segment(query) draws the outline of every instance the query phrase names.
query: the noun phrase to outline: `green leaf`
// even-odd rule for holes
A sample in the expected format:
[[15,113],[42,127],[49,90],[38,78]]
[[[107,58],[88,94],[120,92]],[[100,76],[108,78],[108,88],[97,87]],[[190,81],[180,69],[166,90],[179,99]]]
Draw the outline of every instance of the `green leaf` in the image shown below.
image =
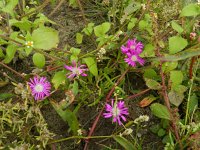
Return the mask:
[[142,57],[154,57],[155,55],[155,50],[154,52],[155,49],[153,45],[151,44],[146,44],[143,51],[140,55]]
[[83,32],[87,35],[90,36],[92,33],[94,25],[94,23],[90,23],[86,26],[88,27],[86,27],[81,31]]
[[170,80],[172,83],[172,85],[178,85],[182,83],[183,79],[183,73],[180,71],[178,71],[174,70],[176,71],[171,71],[170,74]]
[[78,83],[79,82],[75,81],[74,82],[72,85],[72,90],[74,95],[76,96],[78,93]]
[[[173,55],[169,55],[162,57],[157,57],[152,59],[152,61],[175,61],[182,60],[195,56],[199,56],[200,54],[200,48],[194,48],[196,49],[190,48],[186,50],[178,53],[179,54]],[[197,46],[199,46],[198,44]]]
[[186,92],[187,88],[186,86],[182,85],[178,84],[180,85],[177,85],[173,84],[171,88],[173,90],[179,93],[183,93]]
[[158,76],[155,70],[153,69],[145,69],[143,77],[146,78],[155,80],[159,77]]
[[127,30],[131,30],[135,25],[137,21],[137,18],[131,18],[128,24],[127,29]]
[[83,35],[80,33],[76,33],[76,42],[77,44],[81,44],[82,43]]
[[75,0],[69,0],[69,6],[72,6],[74,8],[78,6],[77,1]]
[[70,61],[72,62],[73,61],[77,62],[78,60],[78,55],[80,54],[81,50],[81,49],[76,48],[72,47],[70,50],[71,54],[72,53],[70,57]]
[[35,65],[36,66],[39,68],[43,68],[45,64],[45,59],[44,55],[39,53],[35,53],[33,56],[33,62]]
[[80,54],[81,50],[82,49],[72,47],[71,49],[70,47],[70,53],[71,51],[72,55],[75,55],[76,56]]
[[11,93],[0,93],[0,101],[7,99],[9,99],[13,97],[15,95]]
[[59,41],[58,34],[59,33],[55,30],[51,28],[47,27],[41,27],[33,31],[32,37],[34,44],[33,42],[34,48],[39,49],[50,50],[48,49],[54,48],[56,47]]
[[178,62],[177,61],[175,62],[167,62],[163,63],[162,68],[163,72],[167,73],[168,72],[169,72],[173,70],[178,66]]
[[95,27],[94,28],[94,32],[97,37],[99,37],[103,36],[110,30],[111,24],[108,22],[104,22],[106,23],[102,23],[102,24]]
[[4,63],[10,63],[14,57],[17,49],[17,46],[13,44],[14,45],[8,45],[6,49],[6,57],[5,55]]
[[179,52],[185,48],[188,44],[187,40],[179,36],[172,36],[174,37],[170,37],[169,40],[169,50],[170,54],[174,54],[178,52]]
[[171,24],[173,29],[177,31],[178,33],[182,33],[184,31],[182,27],[177,23],[174,21],[172,21]]
[[161,84],[156,81],[152,79],[147,79],[146,77],[145,82],[146,80],[146,84],[150,89],[157,90],[161,89],[163,87],[160,85]]
[[160,128],[157,134],[158,134],[159,137],[161,137],[165,135],[166,133],[166,131],[164,129]]
[[17,4],[18,4],[18,0],[9,0],[9,1],[6,5],[6,6],[2,8],[2,11],[7,13],[11,14],[12,17],[14,15],[14,11],[13,11]]
[[151,105],[150,108],[153,114],[159,118],[170,120],[170,114],[166,106],[163,105],[158,103],[155,103]]
[[186,6],[182,9],[180,16],[196,16],[200,14],[200,6],[199,8],[198,4],[190,4]]
[[24,18],[20,21],[19,21],[15,19],[10,19],[9,22],[10,26],[14,26],[20,28],[20,30],[30,31],[30,30],[32,26],[31,22]]
[[177,92],[173,90],[169,92],[168,95],[170,102],[171,103],[178,107],[183,101],[184,97],[184,94],[181,92]]
[[198,107],[198,98],[195,93],[190,97],[189,104],[189,113],[191,114],[195,113],[194,112]]
[[5,56],[2,49],[0,47],[0,58],[5,57]]
[[144,20],[141,20],[139,23],[139,29],[142,30],[146,29],[148,26],[148,22]]
[[57,71],[52,79],[52,82],[56,90],[61,84],[65,84],[66,78],[66,72],[64,71],[59,71],[58,73]]
[[119,136],[115,136],[113,137],[115,141],[119,143],[125,150],[136,150],[136,149],[133,144],[123,137]]
[[79,124],[78,120],[76,116],[71,110],[67,109],[63,109],[63,105],[66,105],[67,103],[66,101],[62,101],[62,103],[59,103],[59,104],[55,102],[52,100],[50,100],[50,104],[51,103],[53,107],[62,119],[67,123],[68,123],[69,126],[73,132],[74,135],[77,135],[77,131],[79,128]]
[[155,133],[154,134],[158,133],[159,129],[161,128],[159,124],[155,124],[151,126],[149,127],[151,128],[149,128],[151,132]]
[[86,57],[88,58],[84,58],[83,60],[87,65],[89,69],[89,70],[94,76],[98,76],[98,73],[97,64],[94,58],[90,57]]

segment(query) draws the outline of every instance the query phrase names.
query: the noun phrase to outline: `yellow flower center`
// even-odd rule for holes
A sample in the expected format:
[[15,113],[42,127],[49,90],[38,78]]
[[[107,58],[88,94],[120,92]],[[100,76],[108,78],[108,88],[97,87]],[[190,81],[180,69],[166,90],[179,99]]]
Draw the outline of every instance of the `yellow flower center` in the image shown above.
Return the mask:
[[25,44],[28,48],[31,47],[33,47],[33,41],[27,41]]

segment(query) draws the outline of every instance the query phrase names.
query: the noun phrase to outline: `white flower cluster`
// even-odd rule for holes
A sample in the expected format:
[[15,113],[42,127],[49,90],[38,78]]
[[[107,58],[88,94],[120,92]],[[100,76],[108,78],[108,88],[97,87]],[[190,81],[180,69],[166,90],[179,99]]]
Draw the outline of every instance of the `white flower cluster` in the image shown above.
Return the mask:
[[130,128],[127,128],[124,132],[119,134],[119,136],[129,135],[134,131]]
[[180,127],[185,130],[187,130],[187,132],[190,132],[194,133],[200,130],[200,123],[197,123],[193,122],[188,125],[185,125],[180,122],[179,123]]
[[149,120],[149,116],[145,115],[142,115],[140,116],[134,120],[134,123],[137,124],[144,122],[150,121]]
[[30,94],[26,88],[25,89],[24,84],[20,83],[19,83],[15,85],[16,87],[14,89],[15,94],[20,95],[21,95],[22,99],[30,98]]
[[105,48],[101,48],[97,54],[97,61],[100,62],[102,61],[104,53],[105,55],[106,53],[106,52]]

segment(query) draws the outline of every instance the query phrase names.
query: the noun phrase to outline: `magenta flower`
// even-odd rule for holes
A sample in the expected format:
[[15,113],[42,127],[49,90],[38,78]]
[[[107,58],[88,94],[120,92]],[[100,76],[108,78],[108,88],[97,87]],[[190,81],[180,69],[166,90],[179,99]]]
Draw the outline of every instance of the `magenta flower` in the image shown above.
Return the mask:
[[75,61],[73,61],[72,64],[72,66],[68,66],[66,65],[64,66],[67,70],[72,71],[66,75],[69,75],[68,78],[73,78],[80,75],[83,76],[87,76],[87,74],[85,74],[85,71],[89,71],[88,70],[86,67],[85,69],[86,65],[82,65],[78,66],[77,65]]
[[143,59],[138,55],[140,54],[134,53],[130,54],[132,53],[127,53],[127,58],[124,59],[126,63],[127,62],[130,66],[135,67],[136,66],[136,62],[138,62],[140,65],[144,65],[145,62],[144,59]]
[[130,38],[127,42],[126,46],[123,45],[121,48],[122,53],[126,54],[130,53],[135,52],[139,54],[143,51],[143,49],[144,45],[140,42],[139,41],[138,43],[136,39],[130,40]]
[[42,100],[46,97],[50,95],[50,92],[51,86],[50,82],[48,82],[46,77],[41,77],[35,76],[32,80],[31,78],[29,83],[28,81],[28,84],[31,90],[32,96],[34,96],[35,100]]
[[141,42],[137,42],[137,40],[135,39],[131,40],[128,40],[126,46],[122,46],[121,49],[122,53],[126,54],[127,58],[124,59],[126,63],[127,62],[130,66],[134,67],[136,66],[136,62],[137,62],[141,65],[144,65],[144,61],[145,63],[144,59],[142,59],[139,55],[142,53],[144,45],[143,47],[143,44]]
[[106,104],[106,110],[107,112],[103,114],[104,116],[104,118],[108,118],[112,117],[113,118],[113,122],[117,122],[120,126],[122,123],[120,119],[123,119],[121,120],[126,121],[125,115],[126,115],[130,114],[128,112],[128,108],[125,107],[124,102],[125,101],[120,101],[114,104],[114,100],[112,98],[111,105],[110,104]]

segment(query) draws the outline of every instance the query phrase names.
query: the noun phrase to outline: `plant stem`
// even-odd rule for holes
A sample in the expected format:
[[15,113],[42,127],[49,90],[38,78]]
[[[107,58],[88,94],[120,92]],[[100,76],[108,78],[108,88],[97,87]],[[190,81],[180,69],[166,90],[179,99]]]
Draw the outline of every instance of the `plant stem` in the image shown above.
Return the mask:
[[6,68],[8,69],[20,77],[24,79],[25,77],[24,76],[13,69],[5,64],[1,61],[0,60],[0,65],[1,65]]
[[144,90],[136,94],[130,96],[125,99],[133,99],[137,97],[146,93],[152,89],[147,89],[145,90]]
[[81,136],[73,136],[66,138],[61,139],[52,141],[47,144],[50,144],[57,143],[69,140],[74,139],[92,139],[105,138],[111,138],[114,136],[112,135],[108,136],[89,136],[85,137]]
[[[105,100],[106,102],[102,108],[98,115],[93,123],[93,124],[88,135],[88,137],[91,137],[93,133],[100,118],[101,117],[105,107],[106,103],[108,103],[110,100],[110,98],[114,91],[116,86],[119,84],[126,74],[128,72],[129,68],[128,67],[125,71],[120,77],[112,88],[107,95]],[[88,150],[87,149],[89,143],[89,139],[86,139],[85,141],[86,143],[84,147],[84,150]]]
[[51,0],[45,0],[44,3],[36,8],[34,8],[36,9],[32,11],[27,13],[28,14],[25,14],[19,17],[19,19],[24,18],[22,17],[28,16],[36,12],[37,11],[41,10],[42,9],[47,6],[50,1]]
[[[190,81],[191,81],[190,87],[188,95],[187,104],[186,112],[185,121],[185,126],[187,123],[187,121],[189,117],[189,107],[191,98],[192,88],[193,88],[194,76],[193,77]],[[197,70],[198,69],[199,63],[200,62],[199,60],[196,66],[196,70],[195,68],[194,73],[195,75]]]

